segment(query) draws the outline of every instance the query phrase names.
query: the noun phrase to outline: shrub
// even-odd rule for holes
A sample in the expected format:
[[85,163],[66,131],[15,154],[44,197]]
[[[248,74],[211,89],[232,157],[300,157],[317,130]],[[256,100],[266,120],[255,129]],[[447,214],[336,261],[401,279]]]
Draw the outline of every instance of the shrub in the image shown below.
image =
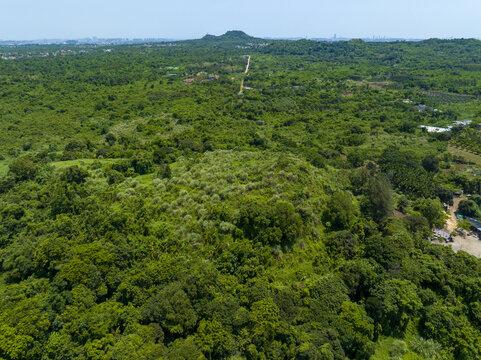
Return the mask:
[[38,170],[37,165],[28,157],[22,157],[13,161],[9,166],[9,170],[14,176],[18,180],[30,180],[34,178]]
[[169,179],[171,178],[171,170],[169,165],[167,164],[162,164],[159,166],[159,170],[157,172],[157,178],[162,179],[166,178]]
[[403,355],[407,353],[408,352],[408,348],[405,342],[401,340],[394,340],[394,341],[391,346],[389,352],[392,359],[402,359]]
[[147,153],[139,153],[133,158],[131,163],[133,168],[135,172],[141,175],[145,174],[150,173],[152,169],[153,163],[152,157]]
[[253,240],[259,241],[266,244],[274,245],[278,244],[285,245],[291,245],[301,233],[302,221],[300,215],[296,213],[293,205],[286,202],[279,202],[272,206],[261,204],[249,204],[243,207],[240,211],[237,224],[244,232],[245,236]]
[[60,177],[61,180],[70,183],[75,183],[80,184],[84,182],[85,182],[85,180],[89,175],[88,171],[85,170],[75,165],[64,170]]

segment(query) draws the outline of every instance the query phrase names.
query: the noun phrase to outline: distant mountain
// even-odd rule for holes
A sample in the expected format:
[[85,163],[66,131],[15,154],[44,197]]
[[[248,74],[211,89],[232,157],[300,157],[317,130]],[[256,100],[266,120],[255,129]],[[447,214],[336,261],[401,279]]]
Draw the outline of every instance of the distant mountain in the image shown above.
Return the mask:
[[226,47],[239,46],[241,47],[254,44],[259,44],[268,42],[265,39],[253,37],[249,35],[242,31],[236,30],[231,30],[222,35],[217,36],[208,34],[201,38],[202,39],[184,41],[184,43],[188,43],[194,45],[201,45],[205,46],[210,44],[217,47]]
[[225,34],[218,36],[206,34],[201,40],[214,41],[222,42],[227,41],[252,41],[261,40],[261,39],[250,36],[244,32],[243,31],[235,30],[230,30],[232,31],[227,31]]

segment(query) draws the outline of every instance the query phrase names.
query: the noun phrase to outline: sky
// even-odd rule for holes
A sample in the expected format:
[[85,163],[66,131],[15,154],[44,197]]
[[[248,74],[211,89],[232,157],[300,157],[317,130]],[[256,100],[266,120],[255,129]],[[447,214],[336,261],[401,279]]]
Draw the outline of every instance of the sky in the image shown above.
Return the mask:
[[206,34],[220,35],[228,30],[241,30],[253,36],[264,37],[332,37],[335,33],[339,37],[362,37],[437,38],[481,38],[481,0],[406,0],[400,1],[384,0],[222,0],[41,0],[0,0],[0,40],[65,39],[75,39],[87,37],[112,38],[158,38],[185,39],[199,38]]

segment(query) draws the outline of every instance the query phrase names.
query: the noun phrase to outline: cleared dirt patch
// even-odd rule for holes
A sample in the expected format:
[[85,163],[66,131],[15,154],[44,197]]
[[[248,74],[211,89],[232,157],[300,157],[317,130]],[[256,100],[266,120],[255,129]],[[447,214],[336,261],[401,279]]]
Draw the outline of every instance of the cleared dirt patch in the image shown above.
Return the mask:
[[467,167],[467,165],[466,164],[462,164],[454,163],[453,165],[456,170],[461,170]]
[[406,216],[406,215],[401,212],[397,210],[393,210],[393,217],[396,218],[402,218]]
[[464,196],[462,197],[455,197],[453,200],[453,206],[450,207],[449,216],[445,228],[451,233],[455,231],[457,227],[457,218],[455,213],[457,210],[460,202],[467,199],[468,198]]
[[481,258],[481,241],[478,237],[474,236],[467,235],[464,237],[458,236],[454,237],[454,242],[450,244],[454,252],[464,251],[476,257]]
[[[476,257],[481,258],[481,241],[477,236],[471,235],[464,236],[453,236],[453,243],[442,243],[442,245],[447,246],[451,246],[454,252],[464,251]],[[455,212],[458,208],[459,204],[462,200],[466,200],[468,198],[464,197],[457,197],[453,199],[453,206],[450,207],[449,215],[445,228],[450,234],[455,231],[457,227],[457,218]]]

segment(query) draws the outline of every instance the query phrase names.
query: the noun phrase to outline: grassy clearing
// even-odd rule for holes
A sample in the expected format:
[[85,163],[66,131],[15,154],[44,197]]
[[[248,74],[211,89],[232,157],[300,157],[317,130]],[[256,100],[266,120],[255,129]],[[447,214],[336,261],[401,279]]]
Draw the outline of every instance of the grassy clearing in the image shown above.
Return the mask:
[[[381,360],[392,359],[390,352],[391,347],[393,343],[396,339],[389,337],[385,337],[387,338],[382,338],[377,342],[376,347],[375,353],[371,356],[370,360]],[[423,357],[410,350],[405,354],[402,357],[403,360],[423,360]]]
[[[388,337],[382,336],[376,344],[375,353],[371,356],[370,360],[400,359],[407,360],[423,360],[424,358],[420,355],[413,351],[410,345],[413,340],[417,339],[418,335],[418,321],[410,321],[407,327],[403,338],[399,339],[400,338]],[[404,354],[400,357],[391,357],[391,348],[393,344],[396,340],[401,340],[405,342],[408,347],[408,352]]]
[[117,161],[120,159],[76,159],[74,160],[63,161],[53,162],[51,163],[57,170],[69,167],[76,165],[82,167],[86,167],[97,161],[103,163],[101,164],[112,163]]
[[464,156],[465,160],[476,164],[481,166],[481,156],[477,155],[474,154],[467,151],[463,150],[450,146],[448,146],[448,152],[452,154],[453,155],[460,156]]
[[144,175],[140,175],[134,178],[138,180],[139,180],[141,184],[145,186],[149,186],[152,185],[153,179],[154,178],[153,174],[146,174]]
[[476,114],[478,114],[481,106],[481,100],[474,100],[467,103],[457,103],[453,104],[441,105],[439,108],[444,111],[450,110],[455,111],[458,115],[458,120],[469,119],[477,118]]
[[[49,163],[57,170],[59,170],[76,165],[85,168],[89,166],[96,161],[97,161],[103,164],[112,163],[117,161],[120,159],[77,159],[75,160],[61,161]],[[0,161],[0,177],[7,175],[9,169],[8,165],[10,161],[6,160],[2,160],[4,161]]]
[[8,162],[6,161],[0,161],[0,176],[5,176],[8,172],[9,168],[8,167]]

